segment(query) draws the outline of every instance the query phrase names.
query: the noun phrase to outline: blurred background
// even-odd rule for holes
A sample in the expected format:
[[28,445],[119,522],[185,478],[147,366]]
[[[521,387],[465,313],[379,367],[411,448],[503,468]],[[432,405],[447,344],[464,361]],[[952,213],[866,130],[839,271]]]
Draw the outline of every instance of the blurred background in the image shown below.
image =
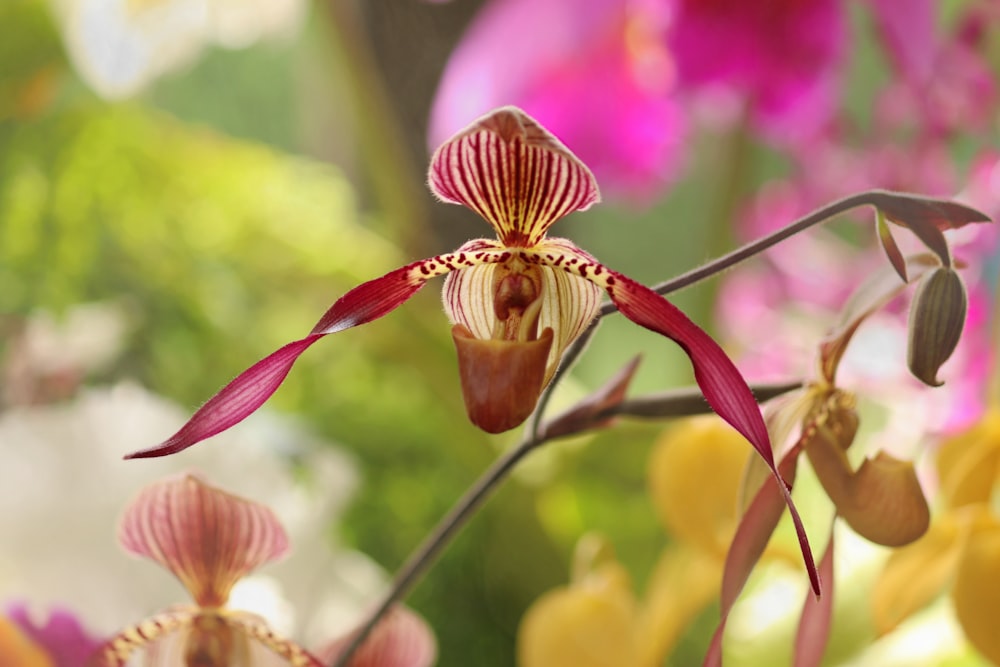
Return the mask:
[[[343,0],[4,0],[0,5],[0,515],[0,601],[70,607],[94,634],[107,634],[182,596],[167,574],[129,560],[114,547],[115,517],[134,490],[160,474],[194,468],[252,498],[294,508],[281,516],[301,527],[288,570],[308,570],[310,582],[276,584],[290,632],[317,642],[345,630],[466,487],[518,434],[486,437],[464,417],[454,353],[435,285],[384,320],[324,341],[302,359],[267,409],[230,433],[163,461],[121,461],[121,455],[160,442],[190,412],[250,363],[303,333],[348,288],[419,257],[446,251],[491,230],[469,210],[436,202],[425,186],[428,157],[438,143],[494,107],[515,103],[534,116],[592,166],[605,202],[554,227],[610,266],[648,284],[664,280],[841,196],[877,186],[961,199],[994,216],[1000,209],[1000,157],[996,77],[1000,64],[1000,9],[990,0],[902,1],[485,0],[354,2]],[[513,665],[519,620],[539,594],[567,582],[573,544],[587,531],[602,532],[640,590],[671,535],[659,520],[647,487],[647,457],[666,424],[623,421],[607,432],[551,446],[531,459],[480,512],[408,600],[435,628],[442,665]],[[864,273],[883,263],[869,210],[815,231],[724,276],[676,294],[676,303],[724,344],[751,381],[811,378],[815,347]],[[905,306],[896,306],[863,342],[844,383],[867,389],[881,417],[903,453],[919,457],[930,437],[973,423],[982,412],[995,348],[996,233],[986,228],[952,236],[974,303],[966,340],[942,376],[947,386],[916,406],[919,424],[879,397],[918,395],[905,377]],[[555,398],[557,408],[596,388],[638,353],[643,359],[632,392],[649,392],[692,383],[686,358],[664,340],[611,317]],[[718,617],[718,605],[699,611],[663,664],[698,664]],[[958,635],[947,654],[981,665]],[[847,664],[871,636],[830,664]]]

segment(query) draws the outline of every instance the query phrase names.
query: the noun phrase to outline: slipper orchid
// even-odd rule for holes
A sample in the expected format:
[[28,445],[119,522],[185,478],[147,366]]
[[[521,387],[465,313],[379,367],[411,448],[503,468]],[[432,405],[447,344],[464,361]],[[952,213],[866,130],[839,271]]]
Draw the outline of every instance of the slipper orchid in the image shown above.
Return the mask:
[[[260,407],[278,388],[299,356],[322,337],[381,318],[404,303],[432,278],[448,274],[442,295],[458,354],[463,393],[470,418],[481,429],[495,434],[517,426],[531,413],[543,388],[553,376],[563,353],[595,317],[603,290],[627,319],[678,342],[690,358],[698,384],[712,408],[753,444],[778,479],[787,503],[792,501],[775,468],[767,431],[757,405],[743,377],[717,343],[660,294],[605,266],[568,240],[545,235],[552,224],[572,212],[586,209],[601,199],[593,174],[567,147],[519,108],[504,107],[484,116],[440,146],[431,159],[428,185],[442,201],[469,206],[492,226],[498,238],[471,240],[453,252],[418,261],[354,288],[333,304],[308,336],[288,344],[242,373],[197,411],[179,431],[160,445],[128,455],[132,458],[170,455],[235,425]],[[800,535],[810,572],[814,573],[803,531]]]
[[154,560],[172,572],[191,594],[197,604],[173,607],[113,636],[95,655],[94,667],[122,667],[143,653],[148,665],[186,665],[190,667],[246,664],[303,667],[321,667],[322,663],[294,643],[276,635],[257,615],[225,608],[233,584],[259,566],[282,557],[288,550],[287,536],[274,514],[266,507],[219,490],[190,474],[172,477],[145,487],[124,513],[118,536],[123,547],[133,554]]

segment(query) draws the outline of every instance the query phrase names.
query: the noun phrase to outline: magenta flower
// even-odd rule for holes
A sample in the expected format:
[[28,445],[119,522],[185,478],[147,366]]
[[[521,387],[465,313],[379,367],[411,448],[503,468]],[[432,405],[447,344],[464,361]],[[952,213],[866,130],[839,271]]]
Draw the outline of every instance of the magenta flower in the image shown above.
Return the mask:
[[675,59],[681,88],[714,90],[737,98],[756,124],[773,139],[787,140],[805,137],[822,127],[836,109],[837,70],[845,45],[845,20],[843,3],[839,0],[678,0],[669,35],[670,50]]
[[675,82],[674,69],[664,38],[669,3],[659,0],[623,3],[616,0],[494,0],[484,6],[453,53],[442,77],[431,114],[430,139],[437,145],[474,118],[504,104],[517,104],[577,151],[601,181],[616,194],[645,196],[656,195],[677,171],[685,127],[683,113],[672,97]]
[[[547,237],[548,228],[562,217],[599,201],[599,189],[589,169],[548,131],[518,108],[506,107],[484,116],[443,144],[431,158],[429,186],[443,201],[469,206],[493,227],[497,239],[476,239],[449,253],[415,262],[352,289],[334,304],[306,337],[290,343],[248,369],[207,402],[176,434],[157,446],[131,454],[129,458],[160,456],[175,453],[233,426],[260,407],[280,385],[299,356],[322,337],[378,319],[402,305],[434,277],[448,275],[442,296],[457,350],[464,398],[471,422],[492,434],[518,426],[533,411],[540,393],[553,376],[563,353],[597,315],[602,290],[628,319],[677,342],[692,360],[695,378],[712,408],[749,440],[777,476],[767,431],[758,407],[743,377],[717,343],[667,300],[650,289],[605,266],[567,239]],[[787,503],[792,503],[784,482],[779,482]],[[809,566],[808,548],[803,531],[800,536]]]

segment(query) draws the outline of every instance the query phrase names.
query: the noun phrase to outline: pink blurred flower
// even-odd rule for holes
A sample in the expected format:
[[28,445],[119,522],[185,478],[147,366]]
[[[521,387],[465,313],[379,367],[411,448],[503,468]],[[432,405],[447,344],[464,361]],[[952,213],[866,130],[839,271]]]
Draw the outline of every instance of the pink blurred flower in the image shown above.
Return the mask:
[[675,58],[680,87],[710,93],[717,99],[732,99],[738,108],[746,111],[759,130],[780,143],[794,142],[816,133],[837,111],[837,73],[846,45],[844,6],[840,0],[678,0],[669,35],[670,50]]
[[909,127],[920,136],[932,137],[987,127],[997,106],[998,92],[994,75],[985,56],[989,31],[996,30],[1000,21],[1000,9],[988,2],[970,3],[956,21],[958,27],[950,33],[939,34],[935,27],[939,7],[928,0],[869,0],[882,43],[897,75],[880,97],[876,109],[876,122],[883,127]]
[[493,0],[484,7],[454,51],[442,77],[431,114],[429,141],[435,146],[466,125],[468,120],[507,103],[523,108],[578,153],[612,194],[650,196],[657,194],[678,171],[685,122],[683,114],[673,97],[674,69],[664,41],[668,7],[664,0],[619,1],[615,0]]

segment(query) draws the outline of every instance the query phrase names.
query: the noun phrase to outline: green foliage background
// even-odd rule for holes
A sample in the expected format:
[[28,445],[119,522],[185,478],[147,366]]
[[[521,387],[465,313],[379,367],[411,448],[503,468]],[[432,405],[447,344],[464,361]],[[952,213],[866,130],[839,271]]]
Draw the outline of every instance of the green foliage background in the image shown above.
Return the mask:
[[[415,251],[448,250],[434,219],[447,213],[427,192],[401,182],[393,202],[371,184],[370,172],[406,173],[390,155],[340,127],[340,117],[316,121],[316,110],[337,108],[344,100],[365,112],[343,73],[354,65],[316,23],[330,19],[319,11],[296,43],[258,46],[239,52],[210,51],[191,69],[165,77],[139,98],[118,104],[99,100],[76,79],[62,51],[60,38],[42,0],[8,0],[0,5],[0,347],[22,319],[42,309],[59,313],[76,303],[110,300],[125,306],[132,328],[123,357],[92,384],[130,378],[193,409],[254,360],[306,333],[329,305],[349,288],[415,258]],[[302,416],[319,434],[356,454],[364,482],[344,523],[330,529],[393,572],[486,465],[517,435],[489,438],[466,422],[446,319],[432,285],[405,307],[373,325],[339,334],[308,352],[271,405]],[[514,664],[514,634],[523,611],[540,593],[565,582],[571,545],[587,529],[606,533],[640,586],[667,539],[655,518],[645,489],[645,459],[660,424],[626,424],[583,443],[557,447],[524,476],[512,480],[488,503],[409,599],[435,629],[441,649],[440,666]],[[697,157],[685,182],[666,199],[641,211],[605,205],[560,224],[559,234],[573,237],[604,261],[647,283],[663,280],[724,249],[730,241],[719,192],[734,194],[725,166],[737,149],[754,168],[735,187],[746,191],[784,168],[782,160],[743,137],[706,137],[690,152]],[[638,352],[645,357],[634,389],[657,390],[691,381],[684,355],[653,335],[610,317],[573,376],[571,391],[579,393],[599,385]],[[700,663],[716,611],[709,609],[670,664]],[[676,302],[704,325],[709,323],[712,284],[680,294]],[[354,147],[338,167],[320,158],[317,137]],[[469,238],[490,232],[469,216]],[[858,81],[868,81],[870,68],[858,66]],[[405,222],[397,212],[415,212]]]

